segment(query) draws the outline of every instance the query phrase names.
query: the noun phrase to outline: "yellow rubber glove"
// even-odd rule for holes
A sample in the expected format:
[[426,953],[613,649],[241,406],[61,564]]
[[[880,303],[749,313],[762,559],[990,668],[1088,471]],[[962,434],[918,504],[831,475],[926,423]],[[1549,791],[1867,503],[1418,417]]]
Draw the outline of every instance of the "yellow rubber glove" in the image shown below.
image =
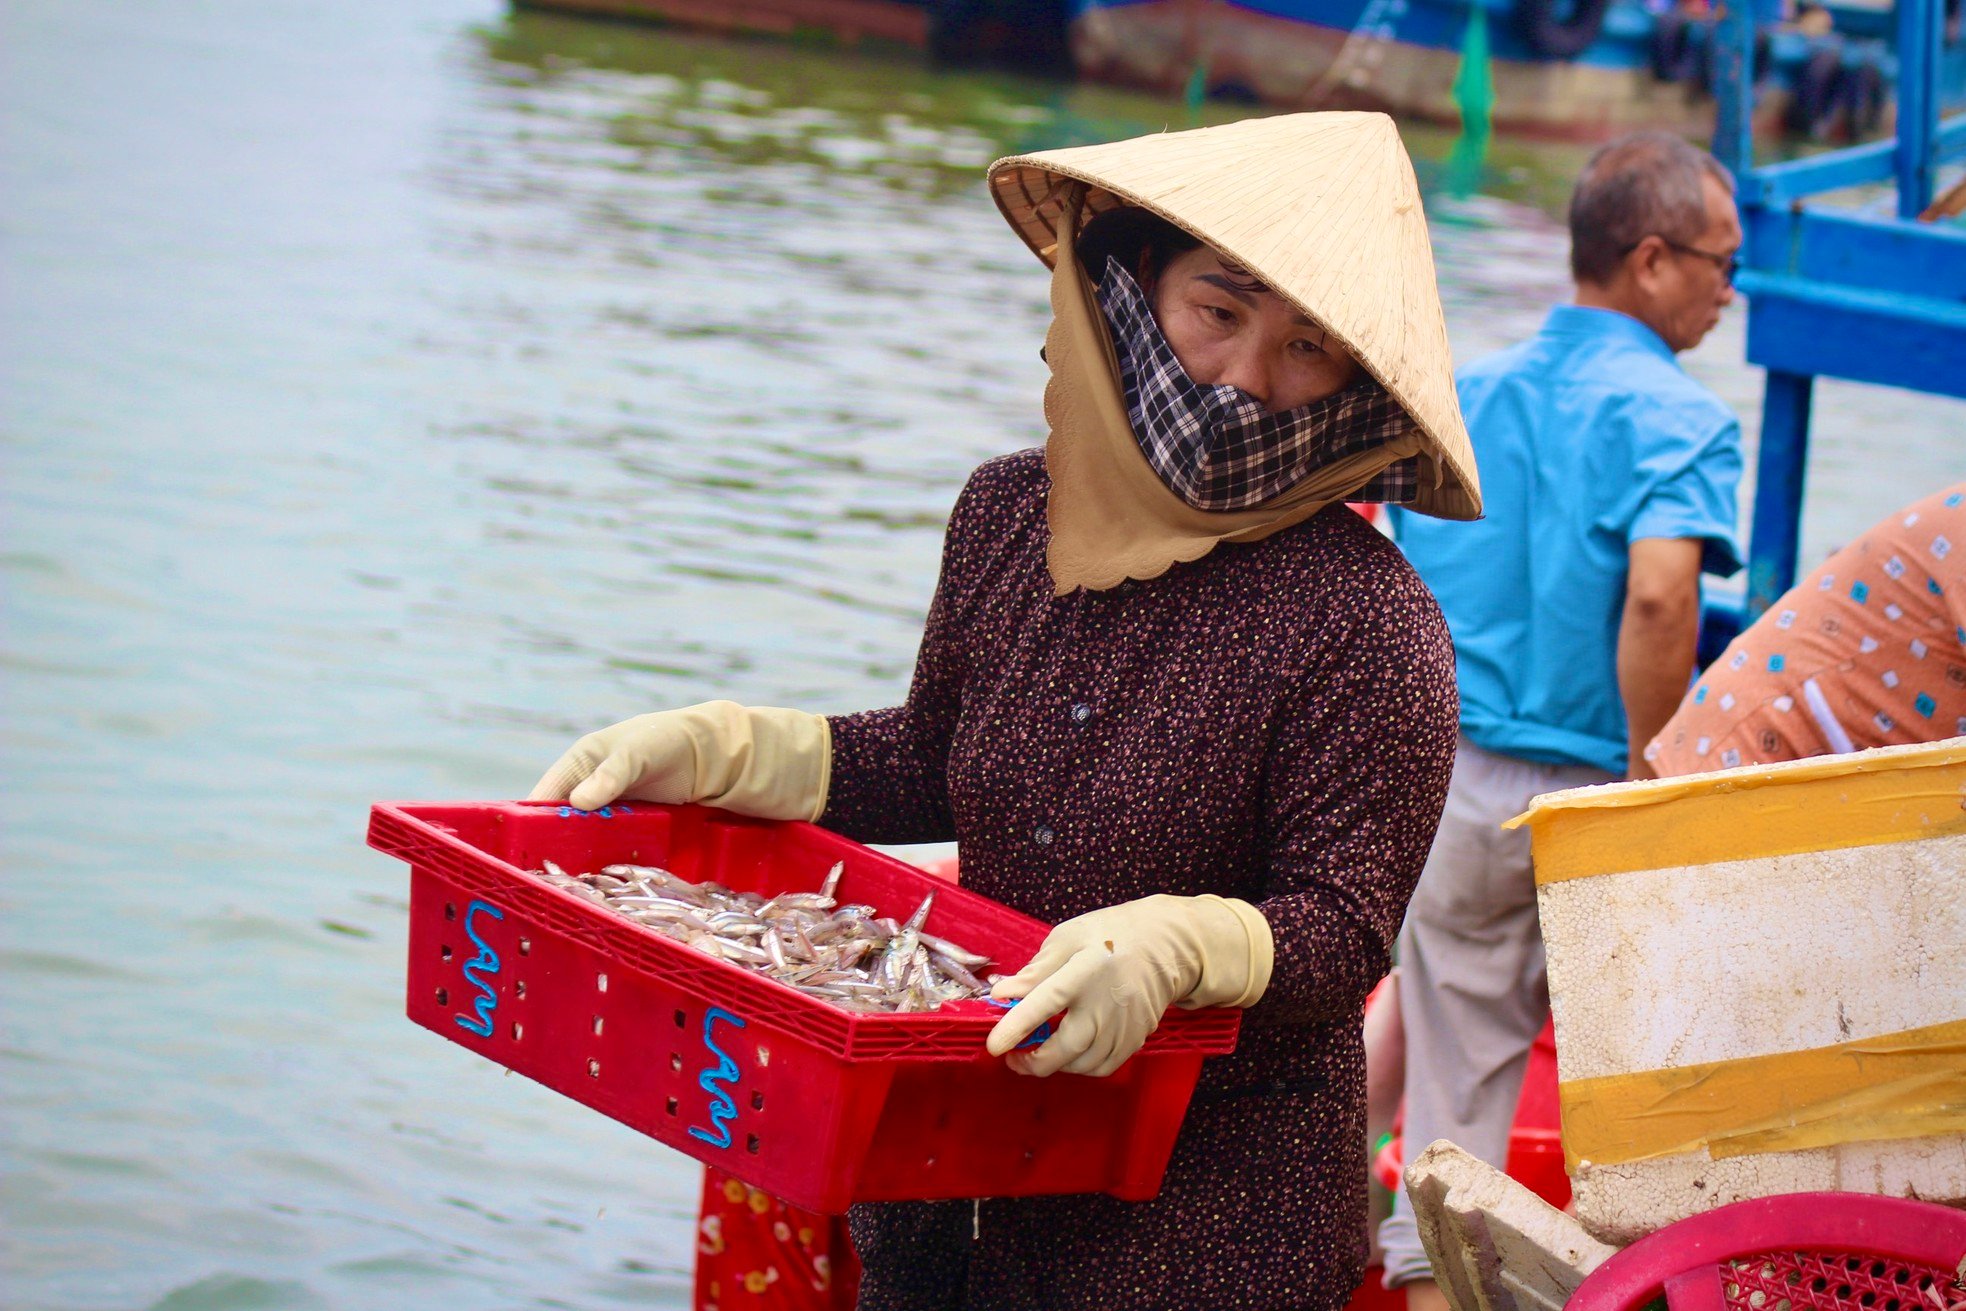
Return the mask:
[[[997,983],[992,994],[999,999],[1022,998],[993,1028],[986,1045],[992,1055],[1011,1053],[1008,1063],[1018,1072],[1043,1077],[1059,1071],[1102,1077],[1112,1074],[1144,1043],[1170,1005],[1246,1007],[1255,1003],[1269,986],[1275,946],[1267,919],[1248,902],[1209,895],[1186,897],[1161,894],[1090,912],[1055,926],[1025,969]],[[1012,1051],[1047,1019],[1065,1012],[1055,1034],[1033,1052]]]
[[790,709],[742,706],[728,701],[715,701],[678,709],[636,716],[579,739],[532,788],[530,800],[565,800],[578,809],[594,810],[623,798],[670,804],[698,802],[758,818],[815,821],[824,810],[830,779],[831,748],[829,724],[824,717]]

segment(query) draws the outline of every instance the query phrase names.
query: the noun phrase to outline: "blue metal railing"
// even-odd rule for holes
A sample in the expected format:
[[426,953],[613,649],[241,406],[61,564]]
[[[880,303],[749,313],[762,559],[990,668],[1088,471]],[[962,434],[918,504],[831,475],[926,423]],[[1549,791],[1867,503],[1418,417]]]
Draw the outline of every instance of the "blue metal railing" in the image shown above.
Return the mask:
[[[1734,171],[1747,239],[1739,285],[1748,299],[1748,359],[1767,368],[1744,618],[1750,621],[1792,585],[1796,575],[1814,379],[1830,376],[1966,397],[1966,233],[1916,221],[1932,202],[1939,164],[1966,157],[1966,113],[1941,121],[1939,111],[1942,0],[1896,0],[1897,122],[1893,139],[1755,169],[1752,149],[1753,25],[1745,6],[1729,5],[1716,54],[1717,115],[1714,153]],[[1895,218],[1807,206],[1809,198],[1844,187],[1894,184]]]

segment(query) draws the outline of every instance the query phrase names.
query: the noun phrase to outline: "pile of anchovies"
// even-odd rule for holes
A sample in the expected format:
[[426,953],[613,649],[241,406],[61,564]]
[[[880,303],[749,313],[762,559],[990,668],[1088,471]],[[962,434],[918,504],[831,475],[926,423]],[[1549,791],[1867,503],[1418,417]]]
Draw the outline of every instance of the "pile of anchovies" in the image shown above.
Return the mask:
[[575,876],[548,861],[534,875],[703,953],[761,973],[799,991],[855,1013],[907,1013],[933,1011],[946,1002],[987,997],[997,975],[977,975],[992,959],[922,931],[935,896],[932,891],[905,923],[879,916],[872,906],[838,903],[835,896],[844,865],[834,864],[820,892],[787,892],[771,897],[733,890],[714,882],[693,883],[658,867],[622,864]]

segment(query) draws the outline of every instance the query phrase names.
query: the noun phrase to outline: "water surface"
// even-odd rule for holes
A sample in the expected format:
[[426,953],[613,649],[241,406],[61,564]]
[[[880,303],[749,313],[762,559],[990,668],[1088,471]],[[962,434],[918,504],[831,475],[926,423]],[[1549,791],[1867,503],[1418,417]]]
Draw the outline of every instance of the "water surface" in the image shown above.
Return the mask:
[[[968,468],[1038,440],[1045,278],[983,196],[979,169],[996,154],[1190,124],[1180,105],[990,75],[935,75],[900,57],[715,40],[505,11],[493,1],[15,0],[0,40],[0,731],[5,870],[0,897],[0,1229],[6,1305],[21,1311],[137,1308],[683,1306],[697,1173],[680,1157],[412,1026],[400,1015],[405,871],[360,842],[371,799],[520,794],[573,734],[636,711],[717,696],[835,711],[892,703],[905,688],[947,511]],[[1559,210],[1577,152],[1505,145],[1477,198],[1433,201],[1440,272],[1459,358],[1520,338],[1565,291]],[[1959,406],[1900,393],[1824,384],[1804,553],[1813,560],[1895,505],[1960,472]],[[1688,363],[1752,421],[1759,390],[1734,319]],[[1408,141],[1430,186],[1449,141],[1418,131]]]

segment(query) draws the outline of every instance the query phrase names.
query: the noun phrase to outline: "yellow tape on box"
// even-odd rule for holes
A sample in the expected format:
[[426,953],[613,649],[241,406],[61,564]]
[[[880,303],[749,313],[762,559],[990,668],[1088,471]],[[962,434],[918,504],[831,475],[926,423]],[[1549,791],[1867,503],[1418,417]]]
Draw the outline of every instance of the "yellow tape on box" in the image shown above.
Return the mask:
[[1762,1152],[1801,1150],[1846,1142],[1900,1139],[1966,1131],[1966,1019],[1822,1048],[1571,1081],[1559,1085],[1567,1168],[1574,1172],[1581,1162],[1609,1165],[1705,1150],[1716,1159]]
[[1800,853],[1966,833],[1966,737],[1943,742],[1625,785],[1612,789],[1576,789],[1543,796],[1506,827],[1531,826],[1537,883],[1541,885],[1577,878]]

